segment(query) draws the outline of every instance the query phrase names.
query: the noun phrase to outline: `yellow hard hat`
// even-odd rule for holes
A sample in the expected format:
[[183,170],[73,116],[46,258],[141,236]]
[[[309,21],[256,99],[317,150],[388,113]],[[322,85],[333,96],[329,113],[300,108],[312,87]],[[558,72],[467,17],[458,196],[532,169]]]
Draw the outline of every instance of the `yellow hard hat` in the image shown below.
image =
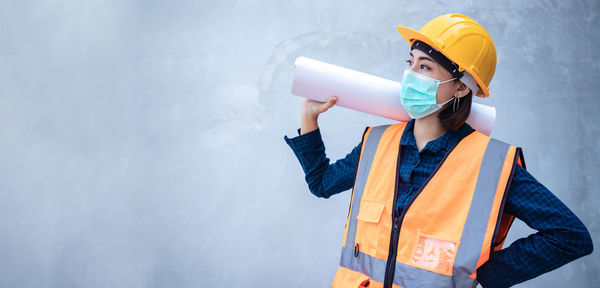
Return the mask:
[[494,75],[496,64],[496,52],[494,44],[488,32],[479,24],[467,16],[460,14],[446,14],[435,18],[426,24],[418,31],[406,27],[398,26],[397,29],[405,40],[411,45],[416,41],[422,41],[437,50],[450,60],[457,64],[460,71],[465,71],[472,76],[480,88],[476,96],[484,98],[489,97],[489,85]]

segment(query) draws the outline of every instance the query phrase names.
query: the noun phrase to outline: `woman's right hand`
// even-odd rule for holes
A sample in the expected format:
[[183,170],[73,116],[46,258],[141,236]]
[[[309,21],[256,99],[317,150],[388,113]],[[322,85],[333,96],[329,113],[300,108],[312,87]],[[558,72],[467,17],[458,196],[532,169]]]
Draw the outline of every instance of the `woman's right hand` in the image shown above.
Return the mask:
[[305,134],[314,130],[318,129],[318,115],[326,111],[333,106],[334,106],[338,99],[336,96],[332,96],[325,102],[320,102],[312,100],[307,98],[303,103],[301,113],[301,134]]

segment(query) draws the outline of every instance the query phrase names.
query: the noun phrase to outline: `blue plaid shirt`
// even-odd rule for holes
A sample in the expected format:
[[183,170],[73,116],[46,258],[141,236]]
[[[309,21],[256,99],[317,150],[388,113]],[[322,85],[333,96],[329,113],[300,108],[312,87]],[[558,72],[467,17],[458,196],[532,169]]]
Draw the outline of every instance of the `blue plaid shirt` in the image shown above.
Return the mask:
[[[589,233],[579,218],[545,187],[523,168],[517,165],[505,205],[504,211],[517,217],[539,232],[517,240],[508,247],[493,253],[491,258],[477,270],[477,279],[483,287],[509,287],[555,269],[567,263],[592,252],[593,246]],[[304,172],[310,191],[318,197],[328,198],[333,195],[352,188],[354,184],[361,144],[357,145],[346,157],[331,164],[325,153],[325,147],[318,129],[290,139],[286,135],[284,138],[299,160]],[[450,148],[474,130],[466,123],[455,131],[449,131],[437,139],[428,142],[419,153],[413,133],[414,119],[407,124],[401,139],[402,152],[400,170],[401,183],[400,192],[396,205],[396,213],[401,213],[408,201],[434,170]]]

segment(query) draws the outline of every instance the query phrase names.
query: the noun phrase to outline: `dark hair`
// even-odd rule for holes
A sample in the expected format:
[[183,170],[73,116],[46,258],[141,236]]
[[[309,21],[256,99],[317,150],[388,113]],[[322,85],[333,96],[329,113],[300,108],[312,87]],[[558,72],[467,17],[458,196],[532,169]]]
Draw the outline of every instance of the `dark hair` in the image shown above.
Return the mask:
[[446,107],[442,109],[438,115],[442,127],[449,131],[455,131],[465,123],[470,114],[472,99],[472,91],[460,99],[458,107],[454,112],[454,102],[459,100],[454,100],[449,102]]

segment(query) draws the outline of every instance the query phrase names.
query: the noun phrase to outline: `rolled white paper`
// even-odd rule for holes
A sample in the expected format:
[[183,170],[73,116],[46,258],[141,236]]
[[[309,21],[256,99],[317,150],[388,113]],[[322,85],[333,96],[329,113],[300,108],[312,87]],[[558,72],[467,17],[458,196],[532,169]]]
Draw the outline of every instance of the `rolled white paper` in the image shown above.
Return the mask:
[[[409,121],[411,118],[401,105],[400,99],[401,83],[331,64],[304,57],[298,57],[295,62],[296,68],[292,88],[293,94],[314,100],[323,102],[333,95],[338,97],[337,105],[359,111],[368,113],[403,122]],[[494,126],[496,113],[496,108],[473,102],[470,114],[466,122],[475,129],[489,136]]]

